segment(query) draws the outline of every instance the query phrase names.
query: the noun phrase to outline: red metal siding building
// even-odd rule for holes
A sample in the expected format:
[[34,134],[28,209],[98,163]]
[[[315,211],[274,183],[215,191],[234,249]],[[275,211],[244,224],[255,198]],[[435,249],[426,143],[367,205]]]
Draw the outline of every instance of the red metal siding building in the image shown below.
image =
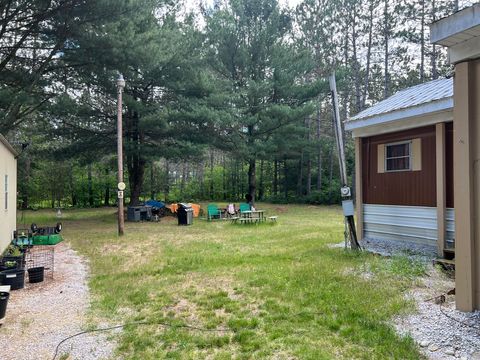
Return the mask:
[[[363,202],[367,204],[392,205],[419,206],[436,207],[436,185],[435,126],[425,127],[380,135],[362,138],[362,163],[363,183]],[[382,144],[394,143],[404,141],[409,141],[416,138],[421,139],[421,170],[417,171],[404,171],[378,172],[377,164],[378,160],[378,146]]]
[[356,193],[358,233],[362,239],[393,241],[407,248],[417,246],[430,248],[442,255],[446,248],[454,248],[455,232],[453,182],[453,79],[439,79],[403,90],[353,117],[346,122],[346,129],[351,130],[356,142]]

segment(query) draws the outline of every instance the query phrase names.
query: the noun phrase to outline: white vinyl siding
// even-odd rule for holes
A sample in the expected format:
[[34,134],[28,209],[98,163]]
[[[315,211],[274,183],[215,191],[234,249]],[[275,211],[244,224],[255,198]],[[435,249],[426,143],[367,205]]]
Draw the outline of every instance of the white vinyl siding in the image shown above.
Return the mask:
[[8,175],[5,175],[4,180],[4,187],[5,205],[5,210],[8,210]]
[[382,239],[402,242],[406,244],[410,243],[431,246],[436,248],[438,235],[437,230],[437,207],[399,206],[364,204],[364,237],[374,239]]
[[17,163],[14,154],[9,147],[4,144],[4,142],[0,141],[0,254],[6,248],[12,239],[14,231],[16,227],[16,201],[17,167]]
[[448,208],[447,207],[445,216],[446,222],[446,248],[455,248],[455,213],[454,208]]

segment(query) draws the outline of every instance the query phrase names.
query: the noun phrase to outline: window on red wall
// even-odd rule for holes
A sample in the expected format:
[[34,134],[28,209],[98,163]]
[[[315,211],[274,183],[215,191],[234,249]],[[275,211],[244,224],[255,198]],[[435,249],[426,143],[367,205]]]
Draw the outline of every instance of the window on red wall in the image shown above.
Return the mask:
[[405,141],[407,142],[402,142],[387,144],[385,146],[385,171],[389,172],[398,171],[406,171],[411,170],[411,141]]

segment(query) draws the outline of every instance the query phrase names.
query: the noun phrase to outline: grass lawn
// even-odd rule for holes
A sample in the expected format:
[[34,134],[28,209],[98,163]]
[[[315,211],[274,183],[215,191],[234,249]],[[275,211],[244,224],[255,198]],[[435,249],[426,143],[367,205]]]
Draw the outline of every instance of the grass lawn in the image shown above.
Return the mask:
[[[343,221],[340,209],[336,207],[262,205],[270,215],[279,215],[278,224],[248,225],[234,225],[227,222],[209,222],[196,219],[192,227],[178,227],[174,218],[165,218],[159,223],[127,223],[125,237],[117,238],[115,209],[64,211],[64,238],[90,260],[91,274],[90,285],[93,295],[92,322],[107,321],[112,324],[142,320],[166,322],[177,325],[185,324],[211,329],[228,329],[226,332],[203,332],[155,325],[127,326],[118,338],[118,354],[127,359],[249,359],[253,358],[296,359],[386,359],[417,359],[421,357],[412,339],[397,335],[388,321],[394,316],[413,309],[403,296],[423,270],[423,266],[404,258],[383,259],[366,253],[355,254],[327,245],[340,242],[343,235]],[[25,212],[25,223],[35,222],[40,225],[56,222],[55,213],[51,211]]]

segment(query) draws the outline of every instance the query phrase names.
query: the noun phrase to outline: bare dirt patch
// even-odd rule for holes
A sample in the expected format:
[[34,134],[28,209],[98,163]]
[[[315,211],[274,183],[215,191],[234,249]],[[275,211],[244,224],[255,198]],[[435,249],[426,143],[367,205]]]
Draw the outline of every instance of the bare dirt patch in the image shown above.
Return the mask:
[[[27,281],[24,289],[11,292],[4,324],[0,329],[0,346],[2,350],[1,359],[6,360],[14,359],[31,360],[52,359],[56,345],[66,337],[86,329],[87,324],[86,313],[88,309],[90,300],[87,282],[88,267],[85,261],[66,244],[62,243],[55,248],[55,266],[54,279],[46,279],[44,283],[30,285]],[[105,334],[95,333],[77,337],[64,344],[60,349],[60,353],[69,355],[68,359],[107,359],[111,357],[115,347],[114,343],[108,340]]]
[[169,313],[173,313],[177,317],[185,319],[191,323],[198,323],[198,310],[196,304],[191,302],[186,299],[180,299],[175,304],[164,309],[164,315],[168,315]]
[[[202,320],[202,314],[203,310],[196,304],[196,300],[203,298],[212,296],[214,294],[223,292],[229,300],[238,303],[240,307],[250,312],[254,316],[258,315],[260,306],[259,302],[253,300],[247,301],[243,294],[236,290],[237,283],[232,277],[225,275],[219,275],[211,277],[207,276],[203,276],[195,273],[189,273],[181,283],[172,287],[171,291],[179,295],[173,305],[163,309],[165,314],[172,313],[176,316],[186,319],[193,324],[199,324]],[[231,318],[232,313],[228,312],[223,308],[214,309],[213,312],[217,318],[222,319],[223,325]]]

